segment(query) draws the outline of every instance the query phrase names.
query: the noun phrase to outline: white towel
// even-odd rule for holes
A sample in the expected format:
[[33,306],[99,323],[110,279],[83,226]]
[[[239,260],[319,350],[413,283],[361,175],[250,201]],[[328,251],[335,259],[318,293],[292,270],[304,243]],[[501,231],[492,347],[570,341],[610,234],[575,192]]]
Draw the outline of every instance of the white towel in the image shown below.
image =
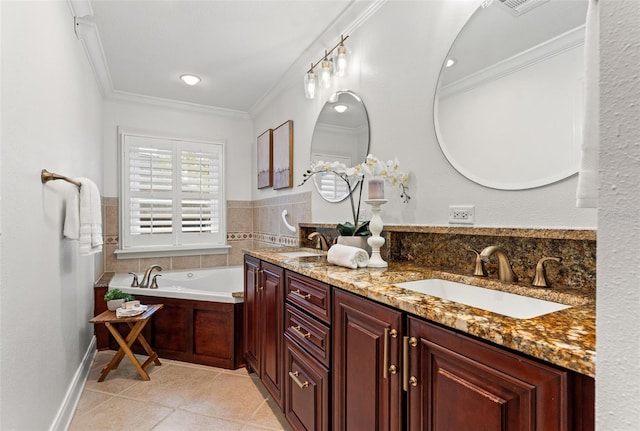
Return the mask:
[[102,225],[101,202],[99,190],[93,181],[86,178],[78,178],[81,184],[79,192],[75,190],[68,195],[66,202],[65,220],[63,233],[66,238],[79,240],[79,249],[81,255],[91,255],[102,251],[103,240],[102,235]]
[[583,130],[583,138],[581,159],[576,196],[576,206],[584,208],[596,208],[598,204],[599,127],[599,10],[598,0],[590,0],[587,15],[585,41],[585,106]]
[[360,267],[365,267],[368,265],[369,257],[366,251],[357,247],[335,244],[328,250],[327,257],[327,261],[332,264],[342,266],[353,269]]

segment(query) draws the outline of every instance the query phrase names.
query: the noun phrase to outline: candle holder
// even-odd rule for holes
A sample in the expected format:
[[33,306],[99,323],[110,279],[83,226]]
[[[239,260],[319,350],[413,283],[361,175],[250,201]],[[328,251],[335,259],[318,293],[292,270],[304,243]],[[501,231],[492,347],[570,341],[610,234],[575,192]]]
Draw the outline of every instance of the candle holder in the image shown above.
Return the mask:
[[372,214],[369,225],[369,229],[372,234],[367,241],[371,248],[371,256],[368,263],[368,267],[380,268],[384,268],[388,266],[387,262],[383,260],[380,254],[380,249],[384,244],[386,240],[379,235],[383,229],[383,223],[380,216],[381,206],[388,201],[385,199],[371,199],[364,201],[372,207]]

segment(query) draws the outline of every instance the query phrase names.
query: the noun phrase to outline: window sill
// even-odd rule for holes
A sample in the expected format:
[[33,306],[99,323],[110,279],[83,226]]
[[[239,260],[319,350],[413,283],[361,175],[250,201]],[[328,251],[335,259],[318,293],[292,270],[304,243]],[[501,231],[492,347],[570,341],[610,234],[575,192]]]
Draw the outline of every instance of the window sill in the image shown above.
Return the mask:
[[115,252],[117,259],[133,259],[155,257],[189,256],[196,255],[206,255],[227,254],[232,247],[228,245],[218,245],[214,246],[193,246],[171,247],[139,247],[132,249],[117,249]]

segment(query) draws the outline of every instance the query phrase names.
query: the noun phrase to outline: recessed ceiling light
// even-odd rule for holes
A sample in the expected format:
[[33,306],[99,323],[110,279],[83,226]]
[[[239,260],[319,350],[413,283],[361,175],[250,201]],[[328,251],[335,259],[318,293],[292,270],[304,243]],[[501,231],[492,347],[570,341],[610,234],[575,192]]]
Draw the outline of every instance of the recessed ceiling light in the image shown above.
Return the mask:
[[192,86],[197,84],[202,80],[197,76],[189,74],[185,74],[180,76],[181,80],[188,85]]
[[348,106],[341,104],[334,106],[334,110],[338,112],[338,113],[342,113],[348,110]]
[[448,57],[445,68],[446,67],[448,68],[454,66],[457,62],[458,61],[454,58],[449,58]]

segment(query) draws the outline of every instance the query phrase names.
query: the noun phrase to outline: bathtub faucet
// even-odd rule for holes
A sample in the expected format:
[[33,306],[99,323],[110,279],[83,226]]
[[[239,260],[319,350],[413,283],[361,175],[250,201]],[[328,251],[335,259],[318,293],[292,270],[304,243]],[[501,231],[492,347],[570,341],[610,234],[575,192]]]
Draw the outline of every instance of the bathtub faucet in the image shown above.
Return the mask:
[[145,272],[144,276],[139,286],[141,288],[148,288],[150,279],[151,273],[153,269],[157,269],[162,272],[162,268],[158,265],[156,264],[152,264]]

